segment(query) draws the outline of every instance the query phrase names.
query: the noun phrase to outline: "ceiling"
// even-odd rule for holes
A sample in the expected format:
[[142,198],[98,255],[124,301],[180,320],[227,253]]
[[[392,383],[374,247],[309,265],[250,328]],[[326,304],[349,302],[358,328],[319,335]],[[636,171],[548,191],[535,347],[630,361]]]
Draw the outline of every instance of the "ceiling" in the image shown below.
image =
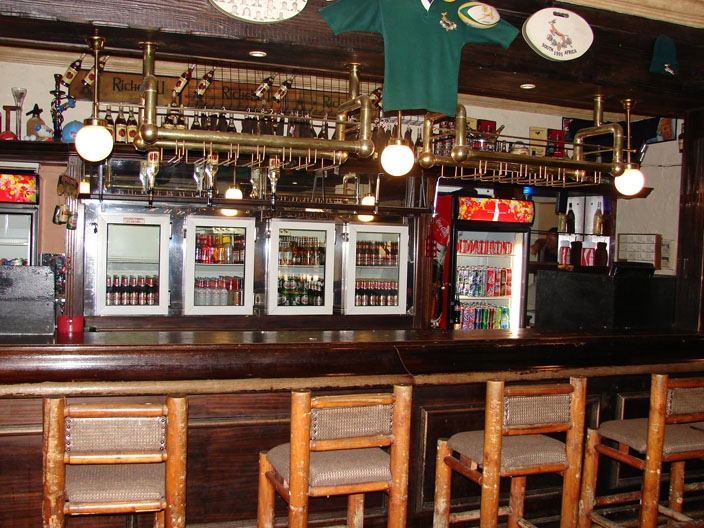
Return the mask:
[[[532,0],[496,0],[490,3],[498,9],[503,19],[520,29],[530,15],[546,7],[562,7],[578,13],[589,22],[594,33],[594,44],[581,58],[567,62],[549,61],[537,55],[519,35],[507,51],[498,46],[468,44],[464,47],[459,75],[459,91],[463,99],[475,97],[591,110],[595,94],[603,95],[605,112],[622,112],[621,99],[635,99],[635,113],[640,115],[682,117],[689,109],[701,107],[704,95],[704,3],[700,0],[603,0],[564,2]],[[36,0],[4,0],[0,5],[0,45],[15,47],[71,51],[86,50],[85,38],[93,33],[95,25],[106,39],[106,47],[112,56],[141,57],[140,41],[150,40],[158,44],[158,59],[182,62],[203,58],[270,70],[278,68],[347,75],[347,64],[354,62],[361,64],[360,76],[366,81],[383,83],[384,42],[379,34],[352,32],[335,36],[317,12],[329,2],[325,0],[310,0],[299,15],[287,21],[271,24],[246,23],[228,17],[206,0],[182,0],[175,2],[152,0],[123,0],[119,2]],[[668,35],[676,44],[680,76],[669,76],[648,72],[655,39],[660,34]],[[268,56],[255,62],[247,54],[254,48],[266,50]],[[521,83],[535,83],[536,89],[528,91],[519,89]],[[578,5],[587,4],[613,8],[619,12]],[[638,17],[623,12],[638,12]]]

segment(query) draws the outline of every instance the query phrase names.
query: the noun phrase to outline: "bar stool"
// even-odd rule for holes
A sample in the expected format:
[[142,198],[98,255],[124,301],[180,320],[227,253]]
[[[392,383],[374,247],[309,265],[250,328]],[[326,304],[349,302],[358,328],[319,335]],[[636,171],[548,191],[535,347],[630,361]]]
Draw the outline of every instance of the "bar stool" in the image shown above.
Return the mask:
[[107,403],[67,403],[64,398],[46,398],[43,404],[43,494],[42,516],[44,528],[64,528],[66,515],[116,514],[129,515],[146,512],[154,512],[154,528],[184,528],[185,524],[187,398],[168,398],[163,404]]
[[[527,475],[557,473],[563,475],[563,486],[560,528],[575,528],[577,520],[582,458],[586,393],[586,379],[574,377],[567,383],[508,385],[499,380],[488,380],[486,393],[485,430],[459,432],[450,438],[438,440],[435,486],[434,528],[446,528],[452,523],[480,519],[480,528],[496,528],[500,516],[508,516],[507,528],[533,526],[523,518]],[[481,486],[481,509],[459,512],[450,512],[452,471],[457,472]],[[510,496],[508,506],[500,506],[500,477],[510,477]],[[559,433],[565,436],[564,442],[547,434]]]
[[257,519],[257,528],[272,528],[274,521],[274,501],[276,492],[288,503],[288,528],[302,528],[307,526],[309,497],[348,495],[347,526],[361,528],[364,520],[364,493],[382,491],[388,493],[387,525],[391,528],[405,528],[406,519],[411,400],[412,387],[407,385],[395,385],[393,393],[338,395],[313,397],[308,389],[292,391],[290,443],[280,445],[259,455],[259,489]]
[[[704,389],[704,378],[672,378],[664,374],[652,374],[651,379],[649,417],[606,421],[596,430],[588,430],[585,454],[583,484],[580,502],[580,517],[579,528],[588,528],[592,523],[607,527],[620,526],[607,518],[609,510],[604,507],[640,501],[638,527],[643,528],[654,528],[658,524],[658,513],[675,521],[690,522],[692,518],[682,514],[684,491],[704,490],[704,482],[684,484],[685,461],[704,458]],[[632,492],[614,493],[596,496],[598,462],[601,455],[644,472],[642,488]],[[661,473],[663,463],[670,463],[670,486],[668,508],[660,503]]]

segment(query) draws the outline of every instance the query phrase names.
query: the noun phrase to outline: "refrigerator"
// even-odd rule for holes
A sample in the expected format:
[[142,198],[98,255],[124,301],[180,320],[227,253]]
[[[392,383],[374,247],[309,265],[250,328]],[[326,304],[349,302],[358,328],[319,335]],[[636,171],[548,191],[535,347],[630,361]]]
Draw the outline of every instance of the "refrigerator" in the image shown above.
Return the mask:
[[355,223],[347,223],[343,233],[345,240],[343,251],[343,272],[342,307],[343,313],[350,315],[403,314],[407,313],[407,283],[409,248],[409,240],[408,227],[404,225],[390,225]]
[[476,331],[496,329],[514,330],[523,327],[530,228],[534,218],[534,205],[532,201],[526,200],[441,195],[437,197],[434,225],[434,239],[440,250],[443,293],[441,318],[438,326],[465,331]]
[[38,175],[34,172],[25,172],[0,168],[0,265],[38,265],[37,258],[38,195]]
[[333,313],[335,271],[334,262],[336,239],[335,222],[323,221],[318,222],[280,219],[270,219],[268,228],[269,238],[267,248],[267,315],[329,315]]

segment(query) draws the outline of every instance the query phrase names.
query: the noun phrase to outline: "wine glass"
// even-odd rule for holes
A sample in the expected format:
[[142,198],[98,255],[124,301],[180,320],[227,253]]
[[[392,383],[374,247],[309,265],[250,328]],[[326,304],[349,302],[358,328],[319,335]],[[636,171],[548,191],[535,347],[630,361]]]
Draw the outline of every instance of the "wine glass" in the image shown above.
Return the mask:
[[27,88],[13,87],[11,89],[13,97],[15,102],[16,110],[16,130],[15,132],[18,140],[22,138],[23,134],[21,128],[21,116],[23,104],[27,93]]

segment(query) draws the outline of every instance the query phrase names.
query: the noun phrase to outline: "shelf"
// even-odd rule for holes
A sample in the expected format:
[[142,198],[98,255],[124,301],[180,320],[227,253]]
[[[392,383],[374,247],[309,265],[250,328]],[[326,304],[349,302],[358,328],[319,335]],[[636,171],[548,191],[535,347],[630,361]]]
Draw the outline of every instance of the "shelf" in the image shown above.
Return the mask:
[[471,257],[486,258],[484,257],[501,258],[512,258],[516,256],[513,254],[487,254],[465,253],[457,253],[457,256],[465,258]]
[[513,298],[513,295],[495,296],[473,296],[459,295],[460,301],[477,301],[500,300],[507,300]]

